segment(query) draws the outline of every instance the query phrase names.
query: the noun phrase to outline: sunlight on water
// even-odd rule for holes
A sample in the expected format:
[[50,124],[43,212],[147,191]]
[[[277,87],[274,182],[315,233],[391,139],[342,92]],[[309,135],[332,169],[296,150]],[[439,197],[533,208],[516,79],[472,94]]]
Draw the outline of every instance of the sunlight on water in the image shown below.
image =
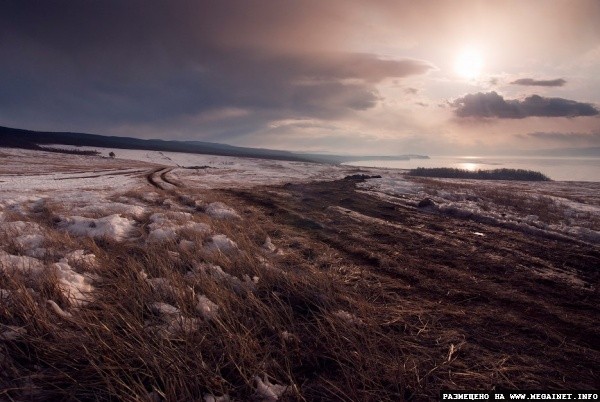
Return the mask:
[[431,156],[430,159],[417,159],[393,161],[387,160],[375,160],[344,163],[348,165],[374,167],[406,169],[413,169],[419,167],[431,168],[442,167],[465,169],[471,171],[480,169],[484,170],[506,168],[532,170],[540,172],[554,180],[567,181],[591,181],[600,182],[600,158],[536,157],[513,157],[491,156],[486,157],[470,156]]
[[470,171],[475,171],[483,168],[481,166],[479,163],[466,162],[464,163],[460,163],[458,164],[458,168]]

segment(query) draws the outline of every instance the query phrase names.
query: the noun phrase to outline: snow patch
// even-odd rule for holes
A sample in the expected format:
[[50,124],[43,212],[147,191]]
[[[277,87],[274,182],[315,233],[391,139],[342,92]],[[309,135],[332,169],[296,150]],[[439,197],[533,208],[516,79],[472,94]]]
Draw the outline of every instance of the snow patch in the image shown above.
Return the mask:
[[21,248],[25,251],[33,249],[40,248],[45,240],[44,236],[37,234],[30,234],[28,235],[22,235],[15,238],[15,243]]
[[176,307],[166,303],[160,302],[155,302],[150,306],[151,310],[160,315],[164,323],[159,329],[159,334],[165,336],[180,332],[191,332],[196,330],[198,326],[198,320],[182,316],[180,310]]
[[64,256],[60,261],[72,265],[80,264],[86,268],[94,268],[98,266],[98,263],[95,255],[91,253],[85,255],[85,251],[80,249],[81,250],[76,250],[69,253]]
[[381,192],[388,194],[397,196],[402,195],[411,195],[419,193],[422,189],[422,186],[416,183],[407,180],[401,177],[386,177],[384,178],[380,178],[370,179],[357,184],[356,187],[364,190]]
[[53,312],[59,316],[63,318],[71,318],[72,314],[63,310],[57,303],[52,300],[47,300],[46,302]]
[[95,219],[78,216],[67,217],[62,219],[58,226],[70,233],[77,236],[86,236],[96,238],[107,237],[119,241],[125,239],[134,228],[135,222],[127,218],[122,217],[117,214]]
[[339,310],[335,312],[334,311],[333,315],[339,318],[340,318],[350,324],[363,324],[363,321],[359,318],[352,314],[344,310]]
[[148,236],[146,241],[150,243],[156,243],[170,241],[175,241],[177,237],[177,233],[173,229],[169,228],[159,228],[151,231]]
[[234,252],[238,250],[238,245],[233,241],[223,234],[218,234],[211,237],[209,242],[204,247],[206,251],[213,252],[219,252],[227,254]]
[[182,230],[188,230],[194,233],[199,234],[209,233],[211,229],[207,224],[195,222],[192,219],[192,215],[185,212],[170,212],[166,213],[156,213],[150,216],[149,219],[151,223],[148,226],[150,230],[147,240],[149,242],[155,242],[176,241]]
[[270,237],[268,235],[262,247],[262,248],[267,251],[273,253],[277,250],[277,248],[272,242]]
[[44,264],[39,260],[35,258],[27,256],[18,256],[9,254],[2,250],[0,250],[0,271],[6,272],[17,271],[23,271],[37,276],[41,273],[44,268]]
[[197,298],[196,310],[198,311],[205,320],[209,320],[215,318],[218,312],[218,305],[213,302],[204,295],[199,295]]
[[194,279],[198,274],[202,275],[206,275],[220,282],[224,282],[230,284],[234,291],[239,294],[243,294],[247,291],[254,291],[259,280],[259,278],[255,276],[251,279],[247,274],[243,275],[242,280],[224,271],[220,266],[206,263],[200,263],[195,266],[194,271],[188,273],[187,276]]
[[240,219],[240,215],[232,208],[221,202],[213,202],[208,205],[205,210],[205,213],[214,218],[221,219]]
[[259,376],[255,376],[256,386],[255,398],[260,401],[265,402],[273,402],[278,400],[286,391],[290,387],[271,383],[265,375],[263,380]]
[[0,230],[6,234],[12,236],[12,237],[25,235],[30,234],[38,234],[42,232],[42,228],[38,224],[33,222],[17,221],[11,222],[5,222],[1,227],[0,225]]
[[58,284],[60,290],[72,306],[79,307],[88,303],[91,299],[91,294],[94,289],[91,283],[90,278],[80,274],[73,270],[71,266],[65,262],[60,262],[52,265],[51,267],[55,269],[59,283]]
[[105,216],[118,214],[131,216],[135,218],[141,218],[146,211],[144,207],[136,205],[125,204],[118,202],[106,202],[99,205],[88,205],[76,208],[71,212],[78,214],[100,215]]

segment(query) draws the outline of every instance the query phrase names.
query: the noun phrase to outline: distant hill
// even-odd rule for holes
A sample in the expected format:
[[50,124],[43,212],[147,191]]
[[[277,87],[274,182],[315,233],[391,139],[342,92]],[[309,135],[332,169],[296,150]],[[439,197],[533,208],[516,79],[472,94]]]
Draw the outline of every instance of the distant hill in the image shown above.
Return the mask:
[[50,132],[34,131],[4,127],[0,127],[0,146],[33,149],[39,149],[37,145],[50,144],[126,149],[135,149],[193,153],[230,156],[236,156],[303,161],[310,160],[289,152],[255,148],[238,147],[222,144],[194,141],[181,141],[147,140],[128,137],[106,136],[92,134],[68,132]]
[[[240,147],[216,143],[197,141],[181,141],[152,139],[148,140],[129,137],[108,136],[71,132],[54,132],[36,131],[4,127],[0,127],[0,147],[6,147],[32,149],[41,149],[39,145],[46,145],[50,144],[125,149],[134,149],[216,155],[258,158],[338,164],[345,162],[367,160],[407,160],[413,158],[428,158],[427,156],[413,155],[385,156],[353,156],[318,154],[306,154],[260,148]],[[60,150],[54,147],[54,151]]]

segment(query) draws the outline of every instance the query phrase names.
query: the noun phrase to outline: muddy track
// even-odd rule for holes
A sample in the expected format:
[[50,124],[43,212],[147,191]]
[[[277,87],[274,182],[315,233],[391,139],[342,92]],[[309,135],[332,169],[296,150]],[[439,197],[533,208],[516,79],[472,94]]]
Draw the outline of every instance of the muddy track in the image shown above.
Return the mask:
[[164,190],[168,190],[170,186],[181,188],[184,186],[182,184],[168,177],[168,173],[172,171],[175,168],[166,167],[168,168],[158,168],[154,169],[146,174],[146,178],[149,184],[159,189]]
[[298,184],[250,190],[231,190],[224,193],[233,202],[256,207],[285,234],[305,237],[319,253],[336,253],[340,265],[353,267],[362,272],[368,272],[369,280],[362,283],[365,293],[374,292],[382,305],[388,307],[396,303],[403,308],[419,310],[441,325],[453,329],[478,353],[489,356],[512,356],[538,365],[544,374],[534,374],[555,382],[561,375],[572,385],[584,380],[585,384],[597,383],[600,358],[600,331],[597,324],[600,313],[600,247],[562,239],[529,234],[490,223],[448,216],[382,200],[355,190],[356,180],[342,180],[333,182]]
[[160,177],[163,182],[170,184],[176,187],[183,187],[183,185],[179,182],[172,179],[167,176],[173,169],[174,168],[169,168],[171,169],[166,170],[160,174]]

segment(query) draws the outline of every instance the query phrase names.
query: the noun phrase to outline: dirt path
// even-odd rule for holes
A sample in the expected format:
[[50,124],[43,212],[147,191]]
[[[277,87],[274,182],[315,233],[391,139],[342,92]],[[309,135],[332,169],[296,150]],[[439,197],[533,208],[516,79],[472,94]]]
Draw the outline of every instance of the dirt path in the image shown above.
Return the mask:
[[174,168],[168,167],[163,168],[157,168],[152,170],[146,174],[146,178],[149,184],[159,189],[165,190],[169,190],[175,187],[183,187],[183,185],[177,181],[167,176]]
[[520,387],[592,388],[600,385],[600,331],[597,326],[600,315],[600,247],[567,240],[533,235],[487,223],[446,216],[407,205],[391,203],[355,190],[356,179],[331,182],[299,184],[249,190],[232,190],[222,193],[240,208],[251,206],[260,211],[284,244],[299,236],[312,245],[313,251],[304,253],[309,257],[330,253],[335,264],[323,267],[346,277],[348,283],[364,292],[372,304],[388,314],[390,330],[400,339],[410,338],[417,346],[434,350],[444,344],[450,348],[447,361],[433,362],[433,371],[444,370],[443,377],[460,388],[483,382],[489,387],[495,386],[494,382]]

